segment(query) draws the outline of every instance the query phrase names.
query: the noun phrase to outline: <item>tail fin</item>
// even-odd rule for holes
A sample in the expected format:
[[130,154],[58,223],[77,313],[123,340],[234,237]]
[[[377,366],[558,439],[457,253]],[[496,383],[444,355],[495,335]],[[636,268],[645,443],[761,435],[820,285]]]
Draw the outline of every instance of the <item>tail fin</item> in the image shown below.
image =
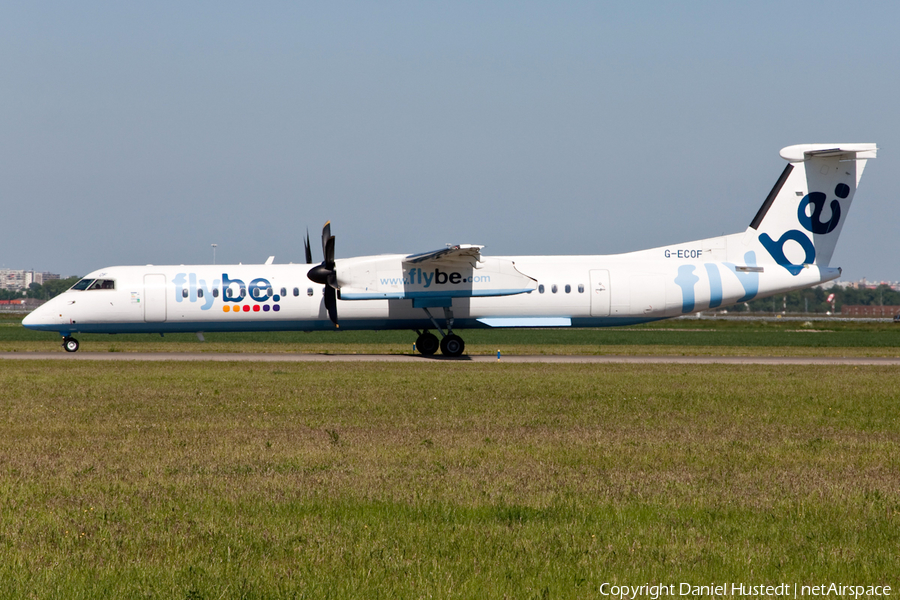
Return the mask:
[[876,144],[810,144],[790,146],[782,149],[779,155],[789,162],[744,235],[744,245],[758,246],[759,263],[774,263],[784,267],[793,275],[798,275],[805,265],[828,266],[858,184],[868,159],[876,157]]

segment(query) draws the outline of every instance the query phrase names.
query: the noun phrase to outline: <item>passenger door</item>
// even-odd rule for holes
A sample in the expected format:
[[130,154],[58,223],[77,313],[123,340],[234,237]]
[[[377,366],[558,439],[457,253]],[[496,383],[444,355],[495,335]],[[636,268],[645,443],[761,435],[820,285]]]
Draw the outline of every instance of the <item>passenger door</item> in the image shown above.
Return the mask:
[[591,316],[598,317],[610,316],[609,270],[590,270],[590,277],[591,307]]

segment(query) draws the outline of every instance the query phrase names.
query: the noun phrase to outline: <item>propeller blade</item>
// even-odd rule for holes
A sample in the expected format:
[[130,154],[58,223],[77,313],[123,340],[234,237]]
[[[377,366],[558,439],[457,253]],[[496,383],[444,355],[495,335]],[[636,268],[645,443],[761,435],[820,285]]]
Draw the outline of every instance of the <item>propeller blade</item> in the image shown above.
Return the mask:
[[[335,237],[331,235],[330,221],[323,226],[322,241],[324,259],[322,263],[312,268],[308,273],[308,277],[313,281],[322,285],[333,286],[335,261],[334,263],[334,253]],[[306,256],[311,260],[309,252]]]
[[[322,243],[323,253],[325,253],[326,244],[328,239],[332,237],[331,230],[330,221],[327,221],[323,228],[322,235]],[[326,263],[327,261],[327,253],[326,255]]]
[[[307,274],[308,278],[312,281],[325,286],[323,291],[325,307],[330,320],[338,327],[336,278],[334,254],[335,238],[331,233],[330,221],[325,224],[322,233],[322,242],[324,259],[322,263],[310,269]],[[308,232],[307,230],[306,253],[308,263],[312,262],[310,253]]]
[[334,258],[335,236],[329,236],[325,242],[323,247],[324,255],[324,259],[323,263],[329,270],[333,270],[335,265]]
[[308,228],[306,234],[304,242],[306,263],[308,264],[312,264],[312,258],[310,241]]
[[328,285],[324,289],[324,303],[330,320],[337,326],[338,324],[338,319],[336,301],[336,290],[332,286]]

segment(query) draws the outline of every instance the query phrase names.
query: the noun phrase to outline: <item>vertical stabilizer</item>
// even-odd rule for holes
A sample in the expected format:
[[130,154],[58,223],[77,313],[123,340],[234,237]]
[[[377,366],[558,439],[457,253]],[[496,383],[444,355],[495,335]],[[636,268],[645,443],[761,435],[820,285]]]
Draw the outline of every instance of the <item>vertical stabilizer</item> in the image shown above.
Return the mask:
[[774,263],[782,266],[795,276],[807,265],[828,266],[867,160],[876,156],[876,144],[810,144],[785,147],[779,154],[789,162],[746,232],[744,244],[758,246],[757,253],[761,263]]

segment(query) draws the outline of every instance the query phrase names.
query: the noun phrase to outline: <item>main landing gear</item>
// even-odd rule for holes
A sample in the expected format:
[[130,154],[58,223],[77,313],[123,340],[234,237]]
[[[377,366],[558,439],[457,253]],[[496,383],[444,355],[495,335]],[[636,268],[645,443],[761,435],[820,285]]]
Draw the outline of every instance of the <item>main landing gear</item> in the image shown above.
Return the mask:
[[76,352],[79,348],[79,344],[78,340],[72,337],[67,336],[63,338],[63,347],[65,351],[71,353]]
[[426,330],[420,334],[416,340],[416,348],[423,356],[432,356],[439,349],[440,343],[436,336]]
[[453,319],[451,310],[448,308],[444,308],[447,332],[445,333],[427,308],[423,308],[437,330],[438,330],[442,337],[439,341],[435,335],[426,330],[422,332],[417,331],[418,335],[416,342],[416,349],[424,356],[433,356],[439,348],[444,356],[453,358],[461,356],[464,352],[465,348],[465,344],[462,338],[452,333],[452,327]]

